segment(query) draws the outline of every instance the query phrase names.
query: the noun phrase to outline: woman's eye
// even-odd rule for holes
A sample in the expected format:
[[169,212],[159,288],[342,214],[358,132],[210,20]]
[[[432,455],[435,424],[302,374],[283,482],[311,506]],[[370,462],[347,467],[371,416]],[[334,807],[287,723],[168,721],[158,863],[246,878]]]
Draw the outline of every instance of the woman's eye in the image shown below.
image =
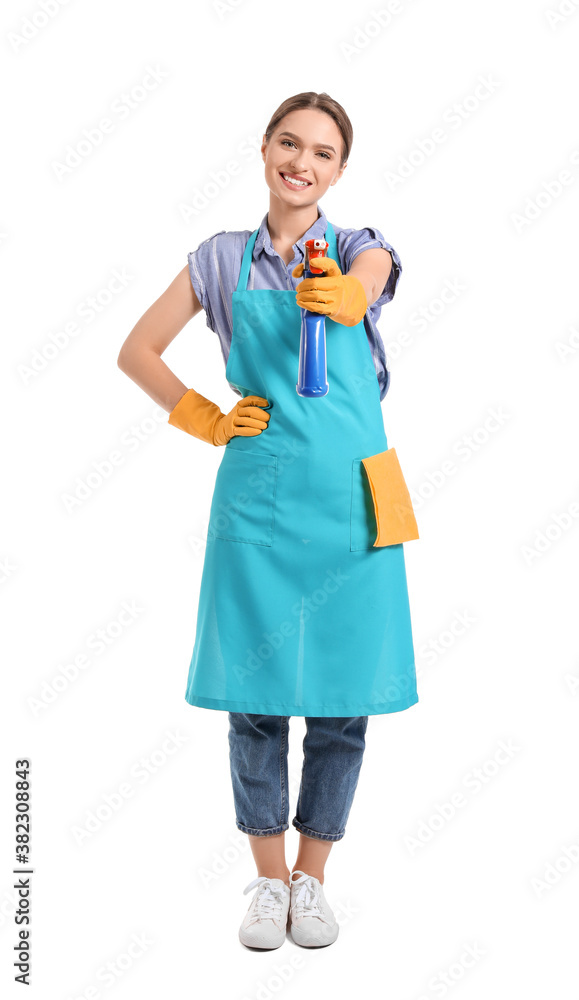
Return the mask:
[[[293,141],[285,139],[286,140],[281,140],[281,144],[288,143],[295,146],[295,142],[294,144]],[[322,151],[320,151],[324,158],[330,159],[330,158],[329,154]]]

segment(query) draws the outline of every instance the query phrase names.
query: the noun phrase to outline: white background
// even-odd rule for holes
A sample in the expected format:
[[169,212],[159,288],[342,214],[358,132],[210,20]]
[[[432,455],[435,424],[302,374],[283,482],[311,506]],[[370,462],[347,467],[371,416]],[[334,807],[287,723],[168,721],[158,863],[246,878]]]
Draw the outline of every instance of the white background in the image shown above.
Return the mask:
[[[1,574],[4,664],[0,922],[0,984],[18,996],[14,976],[14,760],[28,756],[32,766],[32,995],[48,999],[209,996],[263,1000],[275,995],[433,997],[575,997],[579,823],[576,805],[579,666],[576,639],[579,485],[576,471],[579,327],[577,226],[579,157],[577,118],[579,6],[528,1],[275,4],[259,0],[230,3],[72,1],[64,5],[11,1],[2,6],[3,202],[1,229],[3,460]],[[213,484],[222,453],[169,427],[153,403],[116,365],[119,348],[136,321],[186,264],[188,252],[217,230],[256,229],[269,205],[258,152],[193,216],[182,211],[266,124],[283,99],[302,90],[325,91],[345,106],[355,129],[348,169],[321,204],[330,220],[343,227],[377,226],[399,252],[404,270],[396,294],[379,321],[392,378],[382,409],[389,446],[395,446],[415,504],[421,539],[405,545],[420,699],[410,710],[369,719],[366,753],[345,837],[331,849],[324,888],[341,926],[336,944],[313,952],[287,942],[276,952],[253,953],[238,943],[237,930],[251,898],[241,892],[256,873],[247,840],[235,827],[227,742],[227,713],[193,708],[184,700]],[[200,313],[163,355],[177,375],[229,411],[237,398],[227,385],[219,344]],[[106,116],[114,129],[60,177],[57,164]],[[299,782],[304,719],[290,724],[290,824]],[[100,653],[91,650],[92,635],[113,627],[125,601],[141,610]],[[121,786],[132,794],[88,831],[88,820]],[[114,452],[121,459],[100,482],[90,474]],[[127,285],[105,300],[114,269],[128,274]],[[152,90],[138,90],[151,66],[163,76]],[[85,653],[86,667],[64,680],[63,668]],[[71,510],[66,501],[88,478],[93,485]],[[295,863],[298,833],[286,833],[288,865]],[[102,303],[92,322],[82,316],[91,295]],[[123,117],[114,110],[133,91],[136,106]],[[439,297],[450,281],[461,287],[447,305]],[[111,985],[102,976],[108,962],[117,970]],[[147,943],[128,958],[135,934]],[[139,761],[155,761],[145,782]],[[74,337],[57,336],[76,323]]]

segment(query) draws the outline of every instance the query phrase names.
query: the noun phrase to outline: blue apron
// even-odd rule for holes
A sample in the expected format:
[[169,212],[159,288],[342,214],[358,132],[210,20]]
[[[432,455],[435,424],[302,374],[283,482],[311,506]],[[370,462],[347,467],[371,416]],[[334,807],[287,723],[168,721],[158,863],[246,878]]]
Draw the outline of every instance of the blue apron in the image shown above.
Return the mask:
[[[265,396],[271,417],[266,429],[256,436],[234,436],[224,448],[213,493],[199,598],[195,640],[186,689],[186,702],[204,708],[270,715],[334,717],[382,714],[406,709],[418,701],[411,622],[402,542],[375,547],[377,518],[362,459],[387,450],[379,386],[363,321],[350,328],[325,317],[329,394],[315,399],[297,395],[301,317],[294,290],[246,290],[257,229],[248,240],[232,305],[233,331],[225,378],[244,395]],[[328,255],[340,264],[333,226],[327,224]]]

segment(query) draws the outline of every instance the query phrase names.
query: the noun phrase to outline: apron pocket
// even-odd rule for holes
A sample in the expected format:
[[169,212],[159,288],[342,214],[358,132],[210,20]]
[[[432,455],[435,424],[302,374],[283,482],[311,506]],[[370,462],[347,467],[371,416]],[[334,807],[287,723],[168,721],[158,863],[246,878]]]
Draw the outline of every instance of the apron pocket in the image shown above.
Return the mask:
[[388,546],[419,538],[417,525],[409,494],[394,447],[362,459],[354,459],[352,465],[351,550]]
[[273,545],[275,504],[278,466],[277,456],[226,447],[217,474],[210,512],[207,539],[208,543],[215,538],[259,544],[269,546]]

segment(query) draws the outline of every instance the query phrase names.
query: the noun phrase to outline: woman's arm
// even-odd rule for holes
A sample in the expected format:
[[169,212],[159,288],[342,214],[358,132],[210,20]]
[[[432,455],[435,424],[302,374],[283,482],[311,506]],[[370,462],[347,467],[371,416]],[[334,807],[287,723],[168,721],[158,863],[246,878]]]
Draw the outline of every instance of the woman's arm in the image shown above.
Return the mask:
[[160,357],[171,342],[183,328],[202,308],[192,286],[187,264],[162,294],[141,317],[122,344],[117,361],[119,368],[147,393],[157,404],[170,413],[187,390],[187,386],[183,384]]
[[369,306],[378,299],[386,284],[393,264],[391,253],[384,248],[373,248],[364,251],[356,256],[348,273],[356,277],[362,283]]

